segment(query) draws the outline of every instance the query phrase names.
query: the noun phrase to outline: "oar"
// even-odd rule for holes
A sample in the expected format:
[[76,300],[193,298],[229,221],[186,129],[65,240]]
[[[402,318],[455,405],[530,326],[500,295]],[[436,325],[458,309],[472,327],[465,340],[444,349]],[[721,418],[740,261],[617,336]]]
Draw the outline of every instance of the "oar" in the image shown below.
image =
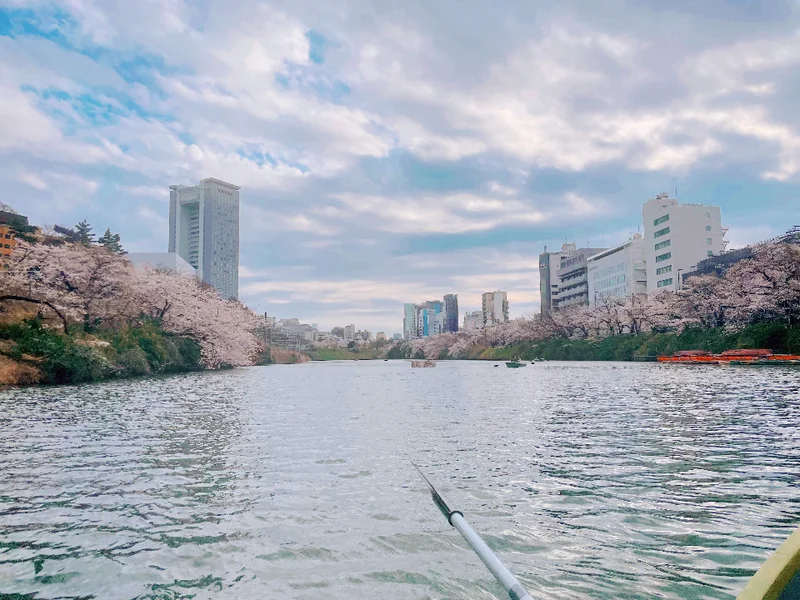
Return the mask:
[[507,569],[474,529],[469,525],[460,511],[451,509],[441,495],[434,487],[417,465],[411,462],[428,485],[433,501],[437,507],[447,519],[451,526],[455,527],[506,591],[512,600],[533,600],[512,573]]

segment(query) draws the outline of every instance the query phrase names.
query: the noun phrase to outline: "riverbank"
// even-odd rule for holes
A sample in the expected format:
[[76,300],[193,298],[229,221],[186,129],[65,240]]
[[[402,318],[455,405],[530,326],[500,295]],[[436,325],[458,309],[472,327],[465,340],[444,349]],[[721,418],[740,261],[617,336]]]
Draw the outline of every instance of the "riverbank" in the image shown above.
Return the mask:
[[153,323],[145,322],[138,327],[124,327],[117,331],[100,331],[89,334],[82,332],[65,333],[60,330],[44,326],[41,319],[34,317],[17,322],[0,324],[0,385],[66,384],[88,382],[153,374],[179,373],[203,370],[201,347],[190,339],[165,332]]
[[584,340],[556,339],[498,347],[475,346],[458,358],[472,360],[507,360],[517,357],[524,360],[534,360],[538,358],[549,360],[584,361],[632,361],[654,359],[658,356],[669,355],[681,350],[707,350],[715,353],[742,348],[768,348],[776,353],[797,354],[800,350],[800,328],[773,323],[757,323],[734,332],[721,328],[704,330],[687,328],[682,333],[642,333],[634,335],[627,334],[612,336],[597,340]]
[[350,349],[340,348],[316,348],[309,352],[309,355],[312,360],[319,361],[348,360],[381,360],[386,358],[386,349],[368,348],[364,348],[354,351]]

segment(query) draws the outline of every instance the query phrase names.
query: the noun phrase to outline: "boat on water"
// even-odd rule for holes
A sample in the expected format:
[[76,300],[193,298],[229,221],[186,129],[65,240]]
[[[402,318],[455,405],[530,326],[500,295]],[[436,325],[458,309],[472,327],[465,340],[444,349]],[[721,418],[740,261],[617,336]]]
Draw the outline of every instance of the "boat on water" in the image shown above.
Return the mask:
[[513,360],[515,361],[509,361],[504,364],[509,368],[518,368],[527,366],[528,365],[517,360]]
[[430,368],[436,366],[436,360],[426,359],[428,360],[412,360],[411,363],[412,368]]
[[727,366],[734,365],[771,366],[800,365],[800,355],[794,355],[774,354],[772,350],[766,349],[735,349],[716,354],[703,350],[689,350],[676,352],[671,356],[658,356],[657,361],[661,363],[704,364],[723,365]]
[[737,600],[790,600],[800,598],[800,528],[797,528],[787,539],[764,563],[748,583],[742,592],[737,596]]

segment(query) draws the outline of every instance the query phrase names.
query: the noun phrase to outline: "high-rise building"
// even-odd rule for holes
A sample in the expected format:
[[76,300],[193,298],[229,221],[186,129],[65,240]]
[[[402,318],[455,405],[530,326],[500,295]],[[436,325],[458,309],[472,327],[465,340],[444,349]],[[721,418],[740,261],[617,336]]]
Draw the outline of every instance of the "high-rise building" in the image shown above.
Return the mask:
[[433,335],[437,335],[444,332],[445,321],[444,304],[442,301],[428,301],[416,306],[417,337],[428,337]]
[[475,311],[471,312],[467,312],[464,314],[463,325],[463,329],[467,331],[481,329],[483,326],[483,315],[482,311]]
[[238,299],[239,235],[239,187],[213,178],[205,178],[197,186],[170,185],[169,252],[175,252],[196,269],[199,277],[214,287],[224,299]]
[[545,246],[545,252],[539,255],[540,298],[540,310],[541,314],[545,314],[554,309],[554,296],[557,295],[559,287],[557,273],[560,267],[561,260],[568,252],[571,247],[574,251],[575,244],[563,244],[561,251],[555,252],[548,252]]
[[644,240],[640,234],[636,233],[627,241],[619,245],[591,256],[586,260],[588,281],[588,300],[590,306],[596,306],[604,298],[609,297],[623,298],[638,294],[644,294],[647,290],[647,285]]
[[507,293],[503,291],[495,291],[482,294],[482,309],[483,325],[490,326],[499,323],[506,323],[509,319]]
[[576,248],[575,244],[565,244],[562,248],[562,254],[559,268],[556,274],[558,281],[558,290],[553,296],[553,309],[562,309],[572,306],[589,304],[589,294],[587,268],[587,261],[590,256],[606,250],[606,248]]
[[343,331],[344,333],[344,339],[348,341],[355,339],[356,330],[355,325],[351,324],[344,327]]
[[663,193],[643,204],[645,257],[647,273],[647,293],[680,289],[682,274],[695,270],[700,262],[708,257],[717,256],[724,250],[728,242],[723,238],[728,229],[722,226],[720,208],[716,206],[693,204],[679,204],[677,200],[669,198],[669,194]]
[[403,333],[403,337],[407,340],[418,338],[417,329],[416,304],[412,303],[405,303],[404,306]]
[[445,322],[444,331],[454,333],[458,332],[459,326],[458,319],[459,315],[458,304],[458,298],[457,294],[446,294],[444,298]]

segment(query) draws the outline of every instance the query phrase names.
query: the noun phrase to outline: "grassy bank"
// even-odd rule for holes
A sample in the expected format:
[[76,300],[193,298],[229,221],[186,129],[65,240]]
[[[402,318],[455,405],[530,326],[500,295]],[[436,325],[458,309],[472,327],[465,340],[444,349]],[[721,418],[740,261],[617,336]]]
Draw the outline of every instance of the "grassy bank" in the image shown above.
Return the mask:
[[687,329],[680,333],[648,333],[612,336],[599,340],[572,340],[558,339],[499,348],[475,347],[463,358],[478,360],[506,360],[516,357],[526,360],[540,358],[548,360],[573,360],[622,361],[645,360],[662,355],[670,355],[679,350],[707,350],[716,353],[737,348],[768,348],[777,353],[800,354],[800,327],[791,327],[774,323],[758,323],[736,332],[719,329]]
[[0,385],[47,383],[54,384],[89,382],[112,378],[202,370],[200,346],[189,339],[166,333],[153,323],[146,322],[135,328],[124,327],[117,331],[104,331],[88,334],[81,331],[68,334],[51,327],[44,328],[40,318],[30,318],[17,322],[0,324]]
[[376,360],[385,358],[385,350],[373,348],[365,348],[354,351],[344,348],[331,349],[327,348],[317,348],[308,353],[312,360],[326,361],[337,360]]

